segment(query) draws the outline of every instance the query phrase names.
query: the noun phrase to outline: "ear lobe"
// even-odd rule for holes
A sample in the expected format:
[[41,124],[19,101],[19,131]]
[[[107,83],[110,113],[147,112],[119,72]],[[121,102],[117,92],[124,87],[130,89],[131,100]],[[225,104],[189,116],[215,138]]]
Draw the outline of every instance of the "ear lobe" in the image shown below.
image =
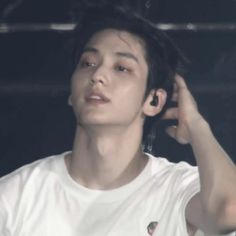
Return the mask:
[[154,116],[161,112],[164,105],[165,105],[166,101],[167,94],[165,90],[161,89],[156,89],[158,90],[152,90],[146,99],[145,103],[144,101],[143,111],[145,115],[150,116]]

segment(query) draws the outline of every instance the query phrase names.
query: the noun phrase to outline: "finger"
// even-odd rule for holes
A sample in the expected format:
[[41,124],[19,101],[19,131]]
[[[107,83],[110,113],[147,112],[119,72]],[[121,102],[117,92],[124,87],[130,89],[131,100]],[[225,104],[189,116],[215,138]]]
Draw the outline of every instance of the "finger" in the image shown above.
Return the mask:
[[176,74],[175,79],[176,84],[178,89],[181,88],[179,89],[183,88],[187,88],[187,85],[184,79],[182,78],[184,77],[179,76],[181,75]]
[[178,92],[174,92],[172,96],[171,101],[176,102],[178,101]]
[[176,139],[176,134],[177,130],[176,132],[177,128],[176,126],[168,126],[170,127],[166,128],[166,133],[171,137],[175,139]]
[[[189,97],[192,102],[195,106],[196,108],[197,106],[197,104],[193,96],[189,90],[185,90],[185,92],[183,95],[183,92],[180,96],[179,92],[177,92],[173,93],[172,98],[171,96],[171,101],[175,102],[179,103],[177,102],[181,99],[179,98],[185,99],[187,95]],[[184,97],[182,96],[184,95]]]
[[178,136],[177,133],[178,127],[176,126],[170,126],[166,129],[166,133],[171,137],[181,144],[187,144],[190,142],[185,138],[183,137],[185,136]]
[[173,87],[173,92],[177,92],[178,91],[178,87],[175,81]]
[[162,119],[178,119],[178,108],[176,107],[171,108],[167,109],[165,113],[163,114]]
[[185,81],[181,76],[177,74],[175,77],[175,81],[178,88],[178,92],[176,97],[176,95],[173,96],[173,99],[177,99],[176,101],[180,102],[187,101],[191,102],[197,109],[197,104],[191,92],[187,86],[186,82]]
[[[173,93],[171,99],[171,100],[175,102],[178,101],[179,87],[179,86],[176,81],[175,81],[174,84],[173,89]],[[175,78],[175,80],[177,79],[176,78],[180,75],[176,75]]]

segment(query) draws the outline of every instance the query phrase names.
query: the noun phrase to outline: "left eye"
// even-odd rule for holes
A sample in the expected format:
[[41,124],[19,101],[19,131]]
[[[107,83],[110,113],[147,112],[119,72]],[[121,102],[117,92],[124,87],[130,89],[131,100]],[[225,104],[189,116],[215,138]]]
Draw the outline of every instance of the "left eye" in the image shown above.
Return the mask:
[[122,72],[128,72],[129,70],[125,67],[120,65],[116,67],[116,70]]
[[97,65],[95,63],[86,61],[86,62],[83,63],[83,66],[86,67],[95,67]]

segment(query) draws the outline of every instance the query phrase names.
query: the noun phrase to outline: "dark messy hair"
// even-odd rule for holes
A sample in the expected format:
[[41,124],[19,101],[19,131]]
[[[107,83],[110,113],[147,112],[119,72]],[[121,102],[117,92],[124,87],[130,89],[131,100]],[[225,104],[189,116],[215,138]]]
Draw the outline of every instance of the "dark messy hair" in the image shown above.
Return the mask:
[[151,90],[156,90],[160,88],[164,89],[167,93],[167,101],[161,113],[160,113],[154,117],[146,117],[143,130],[143,145],[145,146],[150,145],[150,137],[153,127],[160,116],[164,113],[170,102],[173,90],[174,77],[183,59],[179,50],[173,43],[168,36],[158,29],[150,22],[134,12],[133,10],[107,4],[100,6],[91,6],[86,9],[80,18],[74,32],[75,46],[74,54],[75,62],[74,66],[76,66],[80,58],[86,44],[93,35],[97,32],[106,29],[113,29],[126,31],[138,37],[143,40],[145,44],[146,58],[148,66],[148,74],[145,97],[149,94]]

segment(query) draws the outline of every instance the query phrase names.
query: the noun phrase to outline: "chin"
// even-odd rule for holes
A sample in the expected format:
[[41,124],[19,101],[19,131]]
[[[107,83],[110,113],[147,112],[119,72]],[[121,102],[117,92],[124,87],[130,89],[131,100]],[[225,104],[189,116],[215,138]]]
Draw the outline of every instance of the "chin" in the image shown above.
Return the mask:
[[85,126],[83,127],[90,126],[96,126],[107,125],[107,121],[105,121],[101,119],[89,118],[91,119],[85,118],[87,119],[79,119],[77,123],[81,124],[79,125],[81,126]]

